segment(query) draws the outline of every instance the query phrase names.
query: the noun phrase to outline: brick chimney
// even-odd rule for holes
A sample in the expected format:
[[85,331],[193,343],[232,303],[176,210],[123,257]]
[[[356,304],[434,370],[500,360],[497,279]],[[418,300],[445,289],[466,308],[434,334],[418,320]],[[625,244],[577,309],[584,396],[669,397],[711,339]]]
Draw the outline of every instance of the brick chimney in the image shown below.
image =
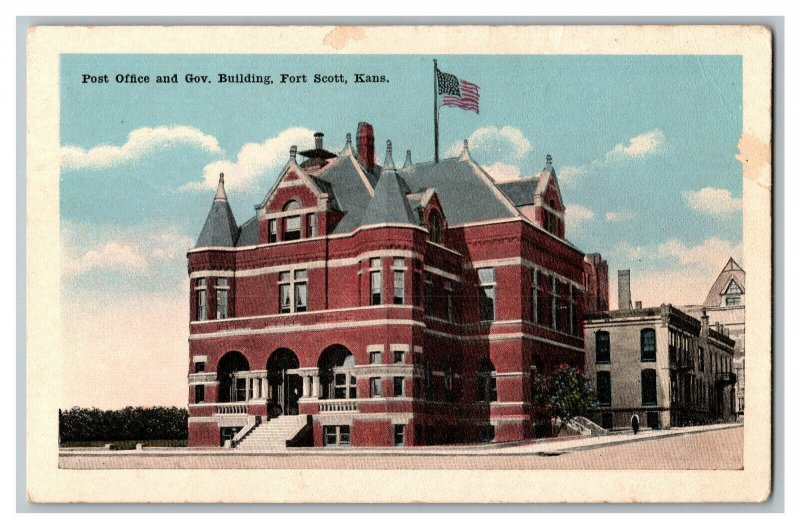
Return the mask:
[[618,310],[632,310],[631,298],[630,275],[630,269],[626,270],[618,270]]
[[375,156],[374,133],[372,125],[366,122],[359,122],[357,132],[357,147],[358,157],[366,168],[371,172],[375,166]]

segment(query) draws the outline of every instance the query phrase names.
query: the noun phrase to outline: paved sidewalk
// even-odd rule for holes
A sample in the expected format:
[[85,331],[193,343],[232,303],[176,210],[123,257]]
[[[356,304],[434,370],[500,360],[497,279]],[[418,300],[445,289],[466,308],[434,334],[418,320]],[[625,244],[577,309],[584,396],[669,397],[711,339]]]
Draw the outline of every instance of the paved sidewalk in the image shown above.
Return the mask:
[[518,443],[470,445],[466,446],[400,447],[363,448],[359,447],[339,448],[292,448],[270,452],[250,452],[234,449],[209,449],[145,447],[142,451],[129,450],[109,451],[96,448],[90,449],[73,448],[60,450],[60,455],[65,456],[87,455],[94,456],[104,455],[121,456],[141,454],[158,455],[198,455],[241,456],[245,455],[296,456],[312,455],[317,456],[366,455],[414,456],[440,455],[540,455],[559,454],[638,442],[727,429],[744,427],[742,423],[727,423],[723,424],[675,428],[667,430],[643,431],[635,435],[631,432],[609,434],[605,436],[589,437],[550,438]]

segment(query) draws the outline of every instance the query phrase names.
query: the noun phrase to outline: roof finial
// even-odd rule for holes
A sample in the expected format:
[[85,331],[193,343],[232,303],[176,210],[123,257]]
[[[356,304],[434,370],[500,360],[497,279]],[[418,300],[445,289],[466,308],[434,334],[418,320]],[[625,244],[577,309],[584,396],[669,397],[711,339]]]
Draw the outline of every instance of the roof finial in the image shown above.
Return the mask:
[[290,159],[293,161],[297,160],[296,159],[297,151],[297,147],[296,145],[292,145],[290,149]]
[[459,161],[466,161],[470,159],[471,159],[471,157],[468,144],[468,140],[464,138],[463,145],[463,150],[459,158]]
[[346,142],[344,147],[338,155],[341,156],[354,155],[352,147],[352,135],[348,132],[346,135]]
[[411,150],[410,149],[406,151],[406,157],[404,162],[403,169],[408,169],[414,166],[413,165],[411,154]]
[[546,169],[551,169],[552,167],[552,156],[549,154],[547,154],[546,157]]
[[224,173],[220,173],[219,178],[218,185],[216,193],[214,200],[217,201],[227,201],[227,195],[224,186]]
[[387,140],[386,145],[386,157],[383,166],[383,170],[394,170],[396,169],[395,165],[393,161],[392,152],[392,144],[391,140]]

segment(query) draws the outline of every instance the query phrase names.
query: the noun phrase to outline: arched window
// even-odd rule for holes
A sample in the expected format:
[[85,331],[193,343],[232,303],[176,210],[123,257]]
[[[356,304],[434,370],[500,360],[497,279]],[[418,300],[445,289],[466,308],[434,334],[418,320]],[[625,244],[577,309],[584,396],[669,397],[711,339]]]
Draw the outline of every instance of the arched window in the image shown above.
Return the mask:
[[650,328],[641,329],[640,337],[641,349],[641,362],[656,362],[656,333],[654,329]]
[[491,361],[486,359],[481,362],[477,375],[477,401],[487,403],[497,401],[497,394],[495,368]]
[[297,200],[291,199],[293,200],[289,200],[283,207],[282,210],[285,211],[289,211],[299,209],[301,208],[301,204]]
[[438,212],[433,209],[429,214],[428,221],[429,237],[431,241],[437,243],[441,243],[442,237],[442,226],[443,224],[442,219]]
[[236,351],[232,351],[225,354],[220,360],[217,365],[217,380],[219,381],[217,402],[240,402],[246,400],[246,378],[239,376],[240,373],[249,371],[249,365],[247,360],[242,353]]
[[[295,216],[288,216],[284,218],[284,231],[282,240],[287,241],[299,240],[301,237],[301,218],[300,214]],[[283,206],[283,211],[290,211],[300,209],[302,205],[296,200],[290,200]]]
[[356,378],[352,371],[355,365],[355,358],[347,348],[341,345],[334,345],[325,349],[321,355],[318,363],[320,382],[322,389],[321,399],[351,399],[356,398]]
[[610,339],[608,331],[598,331],[596,334],[596,344],[595,351],[597,364],[601,364],[610,363]]
[[653,369],[643,369],[641,372],[642,398],[642,406],[653,406],[657,405],[656,371]]

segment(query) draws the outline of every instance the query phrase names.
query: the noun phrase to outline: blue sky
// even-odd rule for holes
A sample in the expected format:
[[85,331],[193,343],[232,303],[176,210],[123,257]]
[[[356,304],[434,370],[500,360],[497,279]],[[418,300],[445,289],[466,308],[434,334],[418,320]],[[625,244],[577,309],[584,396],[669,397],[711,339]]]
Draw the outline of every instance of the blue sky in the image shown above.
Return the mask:
[[[355,133],[358,121],[370,121],[375,127],[377,157],[382,160],[385,140],[390,138],[399,154],[410,148],[416,161],[433,159],[432,56],[208,56],[64,55],[61,62],[61,123],[62,169],[60,184],[65,299],[74,304],[111,304],[121,312],[105,326],[121,325],[130,302],[155,307],[156,301],[166,303],[178,329],[174,339],[186,344],[185,253],[198,235],[213,198],[215,175],[224,169],[230,201],[239,224],[251,216],[288,156],[288,146],[309,147],[312,131],[323,131],[328,149],[340,150],[347,132]],[[742,219],[742,167],[735,158],[742,129],[742,68],[739,56],[438,56],[439,68],[481,86],[480,114],[443,107],[440,122],[441,152],[446,155],[469,137],[473,157],[499,179],[529,176],[542,169],[546,153],[552,154],[568,208],[567,237],[584,252],[599,252],[608,259],[613,279],[618,268],[632,268],[634,297],[648,304],[700,302],[729,255],[741,259]],[[188,84],[182,81],[185,74],[249,73],[272,75],[277,84]],[[348,84],[279,84],[279,74],[344,74]],[[118,84],[112,80],[116,73],[145,75],[178,74],[178,84]],[[355,84],[353,73],[385,75],[389,83]],[[83,74],[109,75],[110,84],[81,84]],[[82,333],[78,320],[65,322],[65,333],[75,339]]]

